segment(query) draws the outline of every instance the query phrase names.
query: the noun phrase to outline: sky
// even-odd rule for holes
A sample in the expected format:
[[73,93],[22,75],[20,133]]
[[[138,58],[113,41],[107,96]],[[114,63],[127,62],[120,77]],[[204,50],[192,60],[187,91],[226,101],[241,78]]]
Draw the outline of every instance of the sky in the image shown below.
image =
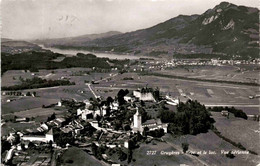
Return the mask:
[[[112,31],[128,32],[137,30],[147,28],[177,16],[181,14],[185,15],[198,14],[202,14],[207,10],[214,7],[224,0],[1,0],[1,38],[20,39],[36,39],[57,38],[74,36]],[[226,1],[238,5],[242,5],[259,8],[259,0],[228,0]]]

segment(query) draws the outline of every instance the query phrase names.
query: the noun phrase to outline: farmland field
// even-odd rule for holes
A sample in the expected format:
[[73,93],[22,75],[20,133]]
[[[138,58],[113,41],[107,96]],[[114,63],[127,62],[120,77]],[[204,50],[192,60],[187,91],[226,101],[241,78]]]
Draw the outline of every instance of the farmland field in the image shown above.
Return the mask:
[[[167,155],[162,155],[161,152],[170,152],[174,151],[175,152],[179,152],[178,150],[166,143],[157,141],[153,144],[154,143],[146,144],[141,144],[140,148],[134,150],[133,155],[133,159],[137,160],[136,161],[131,163],[131,164],[140,166],[153,165],[167,166],[172,165],[176,165],[185,164],[189,165],[200,166],[201,164],[200,162],[195,159],[193,159],[188,155],[181,154]],[[153,151],[154,153],[156,150],[156,154],[149,154],[149,151]]]
[[[54,80],[59,79],[69,79],[73,82],[76,82],[76,85],[72,86],[66,86],[43,88],[28,90],[20,91],[25,93],[28,92],[36,92],[38,96],[34,97],[26,96],[27,97],[22,96],[18,97],[19,96],[2,96],[2,114],[22,111],[26,110],[40,107],[43,105],[48,105],[56,103],[63,98],[72,98],[81,101],[93,97],[93,95],[85,84],[85,81],[91,82],[93,80],[99,80],[103,78],[108,77],[110,73],[104,73],[92,72],[89,74],[90,69],[78,68],[74,68],[67,70],[68,69],[46,70],[41,70],[35,73],[26,72],[21,70],[16,71],[14,70],[6,72],[2,77],[2,86],[6,86],[15,85],[20,83],[19,79],[20,75],[23,79],[30,78],[36,76],[40,77],[44,79],[50,79]],[[8,98],[13,100],[11,102],[7,102]]]
[[74,147],[69,147],[64,153],[61,157],[62,164],[66,166],[75,166],[73,165],[82,166],[94,166],[92,165],[98,166],[102,166],[105,164],[101,164],[101,162],[96,159],[92,156],[91,156],[82,150],[78,148]]
[[[257,98],[251,99],[247,96],[258,94],[259,90],[258,87],[242,85],[233,85],[221,83],[212,83],[196,81],[175,79],[155,76],[140,76],[135,73],[125,73],[116,77],[115,77],[108,81],[103,81],[98,84],[93,86],[97,93],[101,96],[113,96],[121,89],[125,89],[134,90],[138,88],[141,88],[147,85],[151,87],[159,87],[161,94],[164,95],[169,94],[174,97],[179,97],[183,101],[190,99],[197,100],[203,104],[210,106],[216,106],[221,105],[238,107],[244,110],[248,113],[258,113],[258,109],[259,101]],[[128,78],[133,77],[133,80],[123,80],[123,78]],[[187,97],[182,97],[181,93],[185,94]]]
[[203,160],[204,161],[209,165],[215,165],[244,166],[251,166],[255,165],[259,162],[260,158],[259,156],[250,154],[248,155],[242,154],[238,155],[235,155],[235,158],[231,159],[227,158],[224,154],[221,154],[221,150],[231,151],[232,150],[240,150],[237,148],[220,138],[211,131],[208,132],[208,133],[196,135],[196,136],[191,135],[187,135],[175,138],[174,138],[168,134],[167,135],[163,137],[169,144],[172,144],[180,148],[182,143],[188,143],[189,145],[189,150],[194,151],[192,152],[205,151],[214,151],[217,153],[215,154],[210,154],[208,153],[204,155],[199,155],[198,158]]
[[62,112],[63,111],[59,111],[52,108],[43,108],[39,107],[41,108],[36,108],[24,111],[16,112],[13,114],[19,117],[27,117],[29,118],[39,116],[48,116],[53,114],[53,113],[57,114],[61,114]]
[[259,122],[250,120],[246,120],[239,118],[231,118],[227,119],[227,118],[222,116],[220,113],[216,112],[212,112],[213,117],[216,122],[215,121],[215,126],[221,133],[224,136],[231,139],[236,142],[240,142],[243,146],[250,150],[252,150],[260,154],[260,145],[256,142],[259,142]]
[[248,82],[258,82],[259,84],[259,67],[256,65],[237,65],[235,66],[187,66],[179,67],[168,70],[158,71],[161,74],[165,74],[193,78],[197,78],[209,80],[222,80],[227,81]]
[[32,123],[16,123],[8,122],[4,124],[1,129],[1,135],[7,135],[11,132],[18,131],[23,131],[27,129],[35,129],[40,126],[38,125],[41,123],[30,122]]

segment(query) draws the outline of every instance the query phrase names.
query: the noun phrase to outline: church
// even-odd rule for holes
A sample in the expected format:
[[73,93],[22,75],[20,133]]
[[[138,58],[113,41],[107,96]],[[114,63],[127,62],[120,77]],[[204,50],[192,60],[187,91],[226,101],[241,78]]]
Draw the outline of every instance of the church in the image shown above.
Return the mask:
[[152,119],[145,121],[147,122],[142,123],[142,117],[138,110],[138,108],[136,108],[136,112],[133,116],[133,122],[132,126],[133,132],[138,132],[138,131],[142,134],[145,127],[149,128],[149,132],[150,131],[158,129],[163,129],[165,134],[166,132],[167,134],[167,130],[168,124],[166,123],[162,123],[160,119]]

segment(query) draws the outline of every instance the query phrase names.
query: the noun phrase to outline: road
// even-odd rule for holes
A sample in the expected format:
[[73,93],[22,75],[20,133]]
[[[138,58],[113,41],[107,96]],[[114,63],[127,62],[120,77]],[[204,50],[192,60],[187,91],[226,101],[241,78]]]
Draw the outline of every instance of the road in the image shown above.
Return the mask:
[[93,89],[91,88],[91,84],[86,83],[86,84],[91,92],[94,96],[95,98],[99,98],[98,97],[95,93]]
[[244,107],[242,108],[252,107],[259,108],[260,106],[260,105],[249,105],[241,103],[241,104],[240,106],[237,102],[236,104],[205,104],[206,107]]
[[[92,85],[88,83],[84,84],[87,85],[89,89],[96,99],[97,97],[98,99],[98,97],[94,91],[91,86]],[[97,81],[94,81],[95,83],[99,83],[100,82],[108,79],[114,77],[118,75],[118,73],[117,73],[113,75],[102,79]]]

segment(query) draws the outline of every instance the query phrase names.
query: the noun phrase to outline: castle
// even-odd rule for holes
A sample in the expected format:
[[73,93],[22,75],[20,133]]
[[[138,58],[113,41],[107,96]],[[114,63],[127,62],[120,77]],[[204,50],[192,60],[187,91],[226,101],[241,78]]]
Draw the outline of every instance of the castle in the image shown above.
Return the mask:
[[135,90],[133,91],[133,95],[140,100],[147,101],[153,101],[155,102],[159,97],[159,91],[158,89],[154,90],[153,88],[150,88],[146,87],[141,89]]

